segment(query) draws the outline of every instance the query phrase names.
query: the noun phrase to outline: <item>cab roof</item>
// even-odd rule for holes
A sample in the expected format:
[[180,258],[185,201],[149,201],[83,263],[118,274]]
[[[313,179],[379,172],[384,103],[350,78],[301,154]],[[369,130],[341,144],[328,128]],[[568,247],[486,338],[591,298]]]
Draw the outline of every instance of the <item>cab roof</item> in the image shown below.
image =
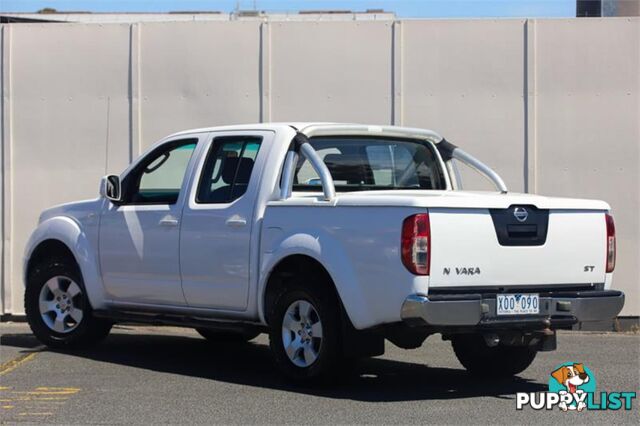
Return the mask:
[[292,128],[303,133],[309,137],[315,136],[342,135],[370,135],[425,138],[435,143],[440,143],[443,139],[439,134],[431,130],[388,125],[372,125],[349,123],[315,122],[273,122],[271,123],[265,123],[243,124],[211,127],[186,130],[172,134],[170,137],[195,133],[201,133],[217,131],[265,130],[277,131],[286,128]]

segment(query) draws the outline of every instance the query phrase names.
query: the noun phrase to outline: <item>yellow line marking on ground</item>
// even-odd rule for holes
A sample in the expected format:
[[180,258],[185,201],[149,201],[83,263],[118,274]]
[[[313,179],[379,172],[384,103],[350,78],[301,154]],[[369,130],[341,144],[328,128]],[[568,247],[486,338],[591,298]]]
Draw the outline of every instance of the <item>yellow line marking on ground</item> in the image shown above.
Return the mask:
[[[40,352],[45,349],[45,345],[40,345],[25,353],[13,359],[0,364],[0,376],[4,375],[14,370],[23,364],[34,358]],[[1,386],[0,390],[7,390],[11,389],[11,387]]]
[[18,394],[31,395],[72,395],[77,393],[79,391],[74,391],[22,391],[15,391],[14,393]]
[[23,412],[18,414],[20,416],[46,416],[54,414],[52,412],[34,413]]
[[15,394],[32,395],[72,395],[77,393],[81,390],[80,388],[64,387],[37,387],[31,391],[12,391],[11,393]]
[[81,390],[80,388],[70,387],[36,387],[35,390],[40,391],[77,391]]
[[25,397],[21,399],[23,400],[27,400],[42,401],[67,401],[69,397]]
[[[30,390],[12,390],[15,388],[5,387],[0,388],[0,393],[4,398],[0,400],[0,409],[9,410],[13,410],[14,415],[22,417],[43,417],[52,415],[64,405],[68,402],[69,398],[82,390],[81,388],[71,387],[54,387],[40,386],[35,387]],[[35,355],[35,353],[31,353],[12,361],[19,361],[23,362],[28,355]],[[12,365],[12,369],[17,367],[17,365]]]
[[8,373],[14,370],[21,365],[32,359],[36,356],[37,352],[31,352],[22,355],[14,359],[1,364],[0,365],[0,376]]

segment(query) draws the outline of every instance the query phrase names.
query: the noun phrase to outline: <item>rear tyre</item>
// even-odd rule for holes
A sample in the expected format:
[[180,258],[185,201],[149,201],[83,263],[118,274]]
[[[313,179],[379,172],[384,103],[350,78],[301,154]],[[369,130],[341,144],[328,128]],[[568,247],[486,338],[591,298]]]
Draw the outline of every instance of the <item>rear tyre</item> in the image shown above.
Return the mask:
[[28,322],[33,333],[41,342],[50,347],[58,349],[72,349],[88,347],[98,342],[107,336],[112,326],[111,322],[94,317],[92,308],[88,299],[82,277],[76,264],[65,259],[48,259],[35,266],[29,273],[25,293],[25,309]]
[[520,373],[530,366],[537,354],[537,350],[528,346],[508,346],[500,345],[491,347],[486,344],[484,337],[480,334],[472,334],[452,337],[452,346],[456,356],[462,365],[472,374],[480,376],[505,377],[509,377]]
[[275,300],[269,316],[270,338],[270,345],[277,366],[286,377],[296,382],[328,382],[334,380],[340,371],[343,360],[341,347],[339,302],[335,294],[327,283],[321,282],[322,278],[304,277],[304,282],[294,276]]
[[259,335],[259,332],[251,331],[236,332],[220,331],[204,328],[196,328],[195,330],[203,337],[207,340],[214,343],[242,343],[247,342],[253,339]]

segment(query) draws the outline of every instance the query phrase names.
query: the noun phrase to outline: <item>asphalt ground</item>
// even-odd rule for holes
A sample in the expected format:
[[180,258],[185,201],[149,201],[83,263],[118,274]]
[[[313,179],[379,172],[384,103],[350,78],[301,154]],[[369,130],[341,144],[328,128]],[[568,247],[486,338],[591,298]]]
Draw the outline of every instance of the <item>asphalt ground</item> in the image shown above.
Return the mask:
[[335,385],[319,387],[299,387],[286,382],[273,367],[266,336],[262,335],[247,344],[223,347],[207,342],[192,330],[179,328],[116,326],[107,340],[90,350],[76,353],[60,353],[43,348],[30,333],[26,323],[2,323],[0,329],[0,423],[90,424],[371,424],[590,424],[640,424],[640,399],[633,400],[633,410],[564,412],[557,409],[549,411],[516,410],[516,392],[547,392],[549,375],[556,365],[568,361],[583,362],[596,377],[597,392],[640,391],[640,334],[564,332],[559,335],[557,352],[540,353],[532,366],[518,377],[506,381],[471,378],[459,365],[448,342],[442,341],[438,335],[429,337],[419,350],[401,350],[388,343],[385,356],[360,361],[352,372]]

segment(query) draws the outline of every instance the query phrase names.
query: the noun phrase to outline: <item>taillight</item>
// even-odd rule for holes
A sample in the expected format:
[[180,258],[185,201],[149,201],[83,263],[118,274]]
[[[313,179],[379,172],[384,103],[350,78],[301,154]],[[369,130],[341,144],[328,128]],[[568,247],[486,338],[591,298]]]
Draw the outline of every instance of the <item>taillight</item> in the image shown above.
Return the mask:
[[610,214],[605,214],[606,224],[606,230],[607,238],[606,242],[607,246],[606,271],[607,273],[611,272],[615,269],[616,253],[616,247],[615,226],[613,218]]
[[401,240],[401,252],[402,262],[409,271],[417,275],[429,275],[430,265],[430,225],[428,212],[427,213],[416,214],[406,218],[403,222]]

